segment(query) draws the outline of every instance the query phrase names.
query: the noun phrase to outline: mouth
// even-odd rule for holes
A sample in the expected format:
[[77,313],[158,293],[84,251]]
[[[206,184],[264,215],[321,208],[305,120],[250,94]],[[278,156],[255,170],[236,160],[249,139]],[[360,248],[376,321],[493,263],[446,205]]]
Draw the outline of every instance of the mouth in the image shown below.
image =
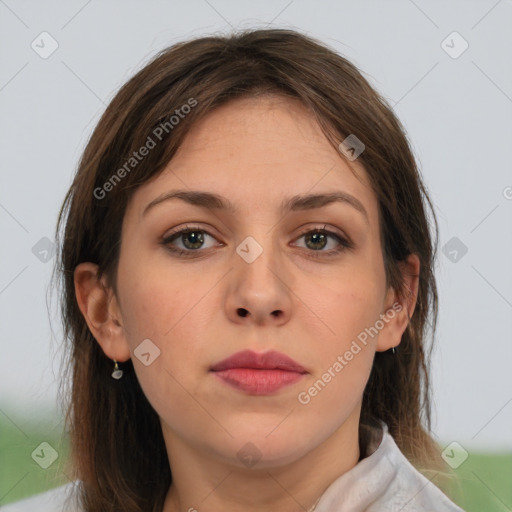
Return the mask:
[[275,393],[281,389],[297,382],[303,378],[308,372],[298,363],[284,354],[274,351],[259,353],[247,350],[235,354],[211,367],[210,371],[226,384],[239,390],[254,395],[267,395]]

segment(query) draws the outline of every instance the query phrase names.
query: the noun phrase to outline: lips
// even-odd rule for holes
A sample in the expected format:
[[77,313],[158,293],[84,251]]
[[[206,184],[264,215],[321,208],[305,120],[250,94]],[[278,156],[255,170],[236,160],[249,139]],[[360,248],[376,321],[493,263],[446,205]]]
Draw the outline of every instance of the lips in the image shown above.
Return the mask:
[[235,354],[211,367],[211,372],[229,385],[247,393],[257,395],[266,395],[274,393],[286,386],[293,384],[302,378],[307,372],[304,367],[284,354],[274,351],[259,353],[247,350]]
[[268,370],[277,369],[300,373],[306,373],[306,370],[298,363],[284,354],[275,351],[271,351],[263,353],[258,353],[248,350],[237,353],[211,367],[211,371],[219,371],[236,368],[264,369]]

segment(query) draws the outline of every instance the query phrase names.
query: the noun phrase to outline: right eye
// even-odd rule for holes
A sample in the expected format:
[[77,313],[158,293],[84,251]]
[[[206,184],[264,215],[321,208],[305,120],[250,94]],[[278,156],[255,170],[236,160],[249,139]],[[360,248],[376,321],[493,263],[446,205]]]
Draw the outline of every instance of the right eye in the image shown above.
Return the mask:
[[[164,238],[161,243],[165,246],[172,252],[178,255],[192,256],[194,252],[199,252],[208,237],[214,239],[214,237],[204,230],[196,226],[187,226],[179,230],[173,232]],[[183,245],[177,247],[173,245],[177,241]]]

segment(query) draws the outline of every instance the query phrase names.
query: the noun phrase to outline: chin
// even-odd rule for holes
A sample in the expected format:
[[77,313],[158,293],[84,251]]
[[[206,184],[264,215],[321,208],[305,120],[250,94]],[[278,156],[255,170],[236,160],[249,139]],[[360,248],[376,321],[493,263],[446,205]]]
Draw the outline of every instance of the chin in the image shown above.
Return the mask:
[[285,466],[298,460],[314,447],[312,436],[307,434],[303,428],[298,428],[296,434],[279,426],[273,433],[271,428],[261,428],[256,435],[255,429],[246,430],[244,434],[238,432],[235,438],[229,441],[230,450],[226,453],[226,444],[221,448],[223,458],[229,459],[229,463],[241,467],[246,467],[253,470],[275,468]]

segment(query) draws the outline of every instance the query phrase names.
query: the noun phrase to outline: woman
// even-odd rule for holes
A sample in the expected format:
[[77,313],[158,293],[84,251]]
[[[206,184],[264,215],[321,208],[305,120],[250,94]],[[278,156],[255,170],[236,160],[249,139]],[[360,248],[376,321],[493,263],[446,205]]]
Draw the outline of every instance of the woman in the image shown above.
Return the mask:
[[436,327],[437,296],[433,265],[437,241],[432,239],[425,207],[431,206],[403,129],[390,108],[350,62],[318,42],[291,30],[253,30],[225,37],[204,37],[167,48],[125,84],[107,108],[87,146],[59,216],[57,234],[61,249],[62,307],[72,384],[67,421],[71,436],[73,483],[32,499],[31,505],[41,511],[45,501],[54,500],[48,509],[92,511],[343,511],[413,510],[460,511],[437,486],[446,471],[430,429],[427,326]]

